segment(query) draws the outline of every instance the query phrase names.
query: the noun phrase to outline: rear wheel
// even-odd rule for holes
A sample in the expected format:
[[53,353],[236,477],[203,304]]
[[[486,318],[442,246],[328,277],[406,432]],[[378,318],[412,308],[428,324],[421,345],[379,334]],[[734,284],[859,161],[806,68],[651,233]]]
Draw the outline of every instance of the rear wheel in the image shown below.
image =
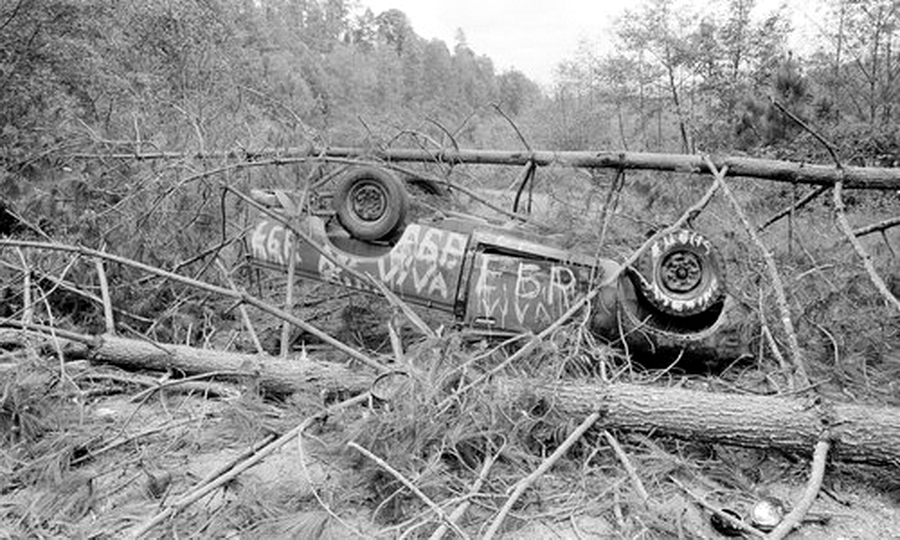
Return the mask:
[[665,313],[676,316],[688,316],[700,313],[710,308],[722,299],[725,291],[724,268],[720,255],[710,241],[700,234],[690,230],[681,230],[664,235],[655,241],[637,263],[635,269],[636,281],[643,297],[655,308]]
[[402,227],[409,207],[408,196],[401,181],[388,171],[372,167],[366,167],[352,171],[340,179],[333,200],[334,209],[341,224],[353,237],[365,241],[378,240],[388,237]]

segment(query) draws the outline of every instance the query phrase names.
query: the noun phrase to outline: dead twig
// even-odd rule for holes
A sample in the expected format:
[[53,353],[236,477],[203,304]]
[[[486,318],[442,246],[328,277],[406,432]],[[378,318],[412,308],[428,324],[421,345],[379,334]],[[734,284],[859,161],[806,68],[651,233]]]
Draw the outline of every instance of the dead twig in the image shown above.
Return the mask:
[[100,285],[101,291],[102,307],[103,305],[106,332],[109,334],[115,334],[115,325],[111,298],[106,274],[102,259],[94,259]]
[[796,527],[801,523],[815,500],[822,486],[828,454],[831,445],[829,440],[823,439],[817,443],[813,457],[811,475],[808,483],[800,500],[776,528],[769,533],[766,540],[780,540],[784,538]]
[[864,267],[877,291],[884,299],[888,306],[892,306],[900,313],[900,300],[891,293],[884,281],[878,274],[872,262],[872,258],[859,241],[855,235],[846,217],[845,211],[845,207],[842,196],[843,181],[839,181],[835,184],[833,195],[835,211],[835,217],[839,228],[843,233],[861,259]]
[[22,271],[24,276],[23,293],[23,307],[22,322],[25,324],[31,324],[34,320],[34,308],[31,295],[31,272],[26,259],[21,249],[17,247],[16,251],[22,264]]
[[790,215],[804,207],[830,188],[829,184],[828,185],[819,186],[802,197],[799,201],[788,207],[781,210],[768,219],[761,225],[757,227],[757,232],[761,232],[784,217]]
[[830,154],[838,169],[844,169],[838,156],[836,148],[820,134],[810,126],[786,108],[778,101],[770,98],[771,102],[784,114],[799,126],[810,134],[826,147],[826,149]]
[[303,444],[303,434],[302,431],[297,434],[297,447],[300,467],[306,480],[309,485],[310,490],[316,500],[325,512],[333,519],[355,535],[365,540],[367,536],[359,531],[344,520],[333,511],[327,503],[323,500],[314,484],[306,463],[306,457]]
[[598,244],[598,259],[599,257],[599,251],[600,247],[605,245],[606,236],[611,219],[617,208],[621,192],[624,187],[625,183],[626,174],[624,169],[620,169],[616,173],[615,177],[606,194],[601,212],[600,221],[601,227]]
[[[79,373],[73,377],[74,380],[109,381],[125,385],[139,385],[147,388],[132,396],[128,401],[137,402],[143,401],[148,394],[156,391],[178,386],[180,390],[186,393],[196,393],[216,397],[228,397],[235,398],[239,396],[239,392],[232,387],[211,382],[203,383],[195,382],[196,380],[218,375],[243,375],[239,372],[222,371],[179,379],[169,379],[159,380],[134,373],[130,373],[126,376],[103,372],[97,373],[88,371]],[[88,389],[86,393],[91,394]]]
[[435,119],[430,117],[426,117],[425,120],[432,124],[444,133],[449,139],[453,147],[456,151],[460,151],[460,147],[456,138],[455,134],[451,132],[441,123]]
[[[187,377],[176,379],[166,379],[163,381],[157,381],[150,387],[132,396],[129,400],[133,402],[139,402],[156,392],[169,388],[182,385],[191,387],[194,382],[219,376],[227,376],[242,375],[242,373],[233,371],[212,371]],[[194,388],[203,391],[210,389],[219,395],[236,397],[240,394],[235,390],[226,390],[224,386],[218,388],[200,387]]]
[[533,161],[529,161],[525,166],[521,174],[517,177],[516,181],[521,182],[516,192],[513,203],[513,212],[518,214],[522,193],[527,185],[529,189],[528,198],[527,212],[530,216],[532,210],[533,194],[534,179],[536,171],[536,166]]
[[135,440],[165,431],[178,428],[204,418],[188,418],[173,422],[165,422],[161,425],[152,427],[135,434],[115,440],[96,450],[89,450],[84,454],[71,460],[69,466],[74,466],[90,459],[95,459],[100,455],[129,443]]
[[788,385],[791,390],[795,390],[796,387],[792,378],[788,375],[791,371],[791,367],[786,360],[772,334],[767,324],[763,319],[761,326],[761,332],[772,354],[778,362],[780,368],[787,378]]
[[468,535],[448,517],[441,507],[436,504],[413,483],[382,459],[367,449],[352,441],[346,444],[358,451],[376,463],[386,471],[396,478],[418,497],[438,515],[442,521],[461,537],[467,539]]
[[483,540],[491,540],[499,530],[505,518],[519,498],[533,483],[556,463],[593,425],[601,416],[599,412],[594,412],[587,417],[543,463],[527,477],[517,483],[513,492],[496,517],[483,537]]
[[518,137],[527,150],[530,152],[533,151],[527,140],[519,129],[515,122],[506,114],[498,104],[494,103],[492,106],[496,112],[502,116],[510,125],[516,133]]
[[405,355],[401,338],[394,322],[395,317],[391,316],[388,320],[386,324],[393,353],[394,353],[395,359],[398,365],[403,365]]
[[154,528],[180,512],[209,493],[230,481],[257,464],[292,440],[320,418],[328,416],[353,405],[365,402],[370,397],[364,393],[331,406],[308,418],[295,428],[276,439],[255,453],[250,457],[227,471],[203,484],[198,485],[195,489],[181,497],[164,510],[148,520],[129,535],[130,538],[138,539],[143,537]]
[[[259,354],[265,352],[260,340],[253,326],[243,302],[239,302],[238,307],[242,321],[250,336],[256,350]],[[220,258],[216,257],[216,264],[226,282],[233,291],[238,294],[242,294],[232,279],[230,274],[224,265]]]
[[[454,523],[460,519],[468,509],[471,503],[470,498],[479,492],[487,478],[488,474],[496,459],[502,453],[502,449],[493,456],[486,457],[479,473],[478,477],[470,489],[467,498],[449,515],[449,520]],[[429,540],[441,540],[446,533],[448,528],[447,524],[442,524],[429,538]]]
[[896,217],[893,217],[871,225],[859,228],[853,231],[853,236],[860,237],[873,233],[886,231],[886,230],[900,225],[900,216]]
[[617,457],[623,465],[634,487],[641,499],[644,505],[647,505],[649,501],[649,495],[638,475],[636,470],[628,456],[615,437],[608,431],[604,429],[603,434],[607,442],[613,449]]
[[[534,179],[537,167],[533,160],[529,160],[525,165],[521,172],[516,179],[516,183],[520,183],[515,196],[513,204],[513,212],[518,214],[520,199],[526,185],[529,187],[529,194],[527,212],[530,216],[532,207]],[[494,103],[492,106],[498,114],[499,114],[509,123],[528,152],[532,152],[531,146],[516,124],[502,109],[498,104]]]
[[[293,310],[296,265],[296,252],[295,243],[292,242],[288,250],[288,255],[289,259],[287,273],[287,279],[284,308],[288,313]],[[291,331],[291,326],[287,321],[283,321],[280,346],[281,357],[286,358],[289,352]]]
[[794,375],[797,379],[796,387],[806,387],[810,386],[804,358],[797,338],[790,312],[784,286],[774,258],[756,232],[736,198],[724,180],[726,169],[718,170],[709,157],[705,158],[707,166],[713,173],[716,183],[721,189],[744,228],[763,256],[775,294],[781,317],[781,321],[789,344]]
[[462,193],[474,201],[508,218],[519,221],[523,223],[533,223],[526,217],[515,213],[500,207],[496,205],[469,189],[456,183],[430,175],[425,175],[407,168],[396,165],[392,163],[385,164],[385,166],[391,169],[410,175],[417,176],[429,181],[446,186],[451,189]]

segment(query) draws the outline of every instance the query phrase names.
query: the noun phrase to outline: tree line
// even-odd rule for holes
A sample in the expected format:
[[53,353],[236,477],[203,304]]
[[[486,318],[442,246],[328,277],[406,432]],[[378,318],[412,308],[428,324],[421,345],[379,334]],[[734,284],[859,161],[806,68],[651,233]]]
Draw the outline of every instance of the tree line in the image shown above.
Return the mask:
[[376,14],[350,0],[177,0],[170,1],[106,0],[17,0],[0,5],[0,122],[4,127],[0,140],[6,160],[55,143],[74,132],[88,133],[102,141],[137,140],[157,149],[198,149],[295,145],[312,136],[359,140],[384,126],[416,126],[426,118],[455,130],[474,114],[457,136],[472,145],[479,128],[479,116],[488,104],[499,104],[515,115],[540,94],[536,85],[519,72],[496,73],[491,59],[471,51],[462,33],[451,49],[441,40],[425,40],[414,33],[407,15],[395,9]]
[[677,0],[646,0],[626,10],[615,28],[611,47],[605,52],[587,46],[560,65],[553,87],[541,88],[519,71],[497,72],[490,58],[473,51],[461,30],[453,45],[417,36],[407,15],[395,9],[376,14],[354,0],[16,0],[0,5],[0,164],[5,177],[49,150],[73,144],[73,133],[101,142],[135,141],[148,150],[202,150],[294,146],[308,140],[332,143],[382,142],[385,132],[428,134],[433,144],[509,148],[522,147],[512,121],[534,147],[558,150],[611,149],[689,153],[737,150],[801,159],[827,158],[823,147],[809,135],[812,127],[860,164],[892,165],[897,160],[898,66],[896,47],[898,7],[892,0],[812,0],[819,44],[793,52],[791,20],[783,8],[759,15],[755,0],[717,0],[699,17]]
[[574,140],[566,142],[573,147],[595,146],[689,153],[739,150],[792,159],[830,159],[825,147],[811,135],[813,131],[842,151],[841,158],[862,165],[893,166],[900,156],[897,144],[898,62],[896,42],[900,5],[890,0],[813,0],[799,7],[806,12],[800,22],[808,27],[801,37],[784,5],[768,13],[760,12],[755,0],[720,0],[706,4],[702,17],[677,0],[647,0],[629,9],[617,23],[611,52],[599,53],[587,46],[562,66],[553,98],[559,118],[595,117],[596,123],[570,122],[564,129]]

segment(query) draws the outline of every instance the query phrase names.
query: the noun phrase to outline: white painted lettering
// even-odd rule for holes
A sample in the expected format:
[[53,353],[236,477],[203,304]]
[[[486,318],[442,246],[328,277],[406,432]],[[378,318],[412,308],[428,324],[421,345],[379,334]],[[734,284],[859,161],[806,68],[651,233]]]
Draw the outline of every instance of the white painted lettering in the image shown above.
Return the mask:
[[518,267],[515,291],[516,298],[529,299],[537,298],[541,291],[542,285],[539,279],[540,273],[540,268],[537,264],[520,262]]
[[281,264],[285,264],[285,260],[282,254],[282,238],[285,232],[282,226],[273,225],[269,233],[267,244],[266,246],[268,254],[268,258],[273,262]]
[[561,266],[552,266],[550,274],[550,285],[547,295],[547,301],[548,305],[553,305],[554,301],[554,297],[557,293],[563,305],[567,305],[569,300],[574,292],[576,282],[574,274],[569,268]]
[[254,257],[265,260],[268,259],[266,246],[269,223],[264,221],[255,228],[251,240],[251,250]]

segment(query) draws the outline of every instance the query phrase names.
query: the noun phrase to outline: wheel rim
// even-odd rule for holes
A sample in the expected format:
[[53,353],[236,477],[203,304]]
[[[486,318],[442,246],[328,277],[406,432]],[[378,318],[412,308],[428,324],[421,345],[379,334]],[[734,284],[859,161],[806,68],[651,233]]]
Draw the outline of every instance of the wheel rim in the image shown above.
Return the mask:
[[363,182],[353,188],[348,199],[354,214],[364,221],[372,222],[377,221],[385,214],[387,206],[387,195],[382,187],[378,184],[367,182]]
[[670,291],[677,294],[686,294],[699,287],[703,279],[703,266],[699,256],[693,252],[685,251],[678,251],[668,255],[663,261],[660,267],[660,275],[663,286]]

